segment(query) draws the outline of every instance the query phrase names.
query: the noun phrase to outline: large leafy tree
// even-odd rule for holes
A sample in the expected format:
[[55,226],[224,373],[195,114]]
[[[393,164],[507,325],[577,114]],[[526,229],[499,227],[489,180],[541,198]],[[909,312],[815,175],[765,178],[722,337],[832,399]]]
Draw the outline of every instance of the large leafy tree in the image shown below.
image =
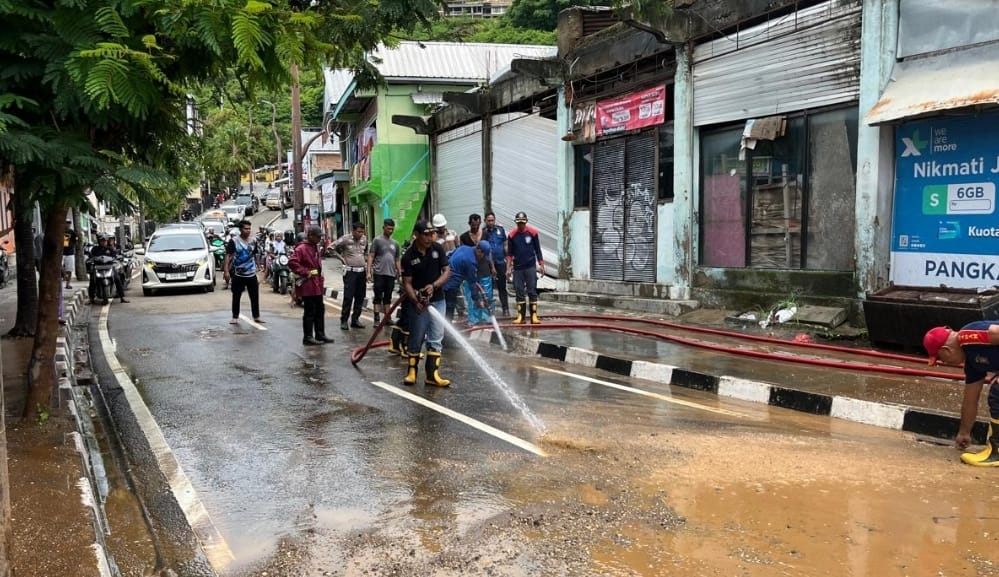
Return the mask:
[[6,26],[0,38],[0,108],[7,131],[0,137],[0,165],[12,165],[17,191],[40,203],[45,215],[45,240],[39,284],[40,303],[32,357],[28,368],[30,392],[26,416],[31,417],[47,405],[54,384],[53,357],[56,334],[59,278],[59,250],[69,207],[79,204],[88,189],[125,212],[133,205],[126,191],[141,195],[164,188],[161,176],[191,163],[176,152],[186,148],[185,113],[187,96],[196,85],[219,80],[230,68],[250,96],[260,90],[276,90],[288,83],[290,65],[357,67],[365,53],[398,29],[407,30],[434,17],[438,8],[432,0],[387,0],[380,2],[323,1],[307,3],[291,0],[58,0],[41,4],[30,0],[0,0],[0,19]]

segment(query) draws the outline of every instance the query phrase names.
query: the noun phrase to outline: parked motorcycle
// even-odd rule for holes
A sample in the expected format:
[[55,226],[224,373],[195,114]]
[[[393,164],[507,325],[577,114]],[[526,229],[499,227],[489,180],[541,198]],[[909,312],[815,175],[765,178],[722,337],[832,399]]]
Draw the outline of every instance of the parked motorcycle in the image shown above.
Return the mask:
[[0,247],[0,289],[5,287],[10,276],[10,269],[9,265],[8,254],[5,248]]
[[110,256],[98,256],[87,259],[87,266],[89,274],[95,279],[94,286],[94,294],[90,296],[92,300],[99,300],[104,304],[108,304],[115,294],[114,277],[117,262],[115,258]]
[[272,290],[281,294],[287,294],[290,281],[289,257],[286,254],[282,253],[275,256],[271,266],[270,279]]
[[225,256],[225,242],[220,238],[216,237],[211,240],[211,251],[213,255],[215,268],[217,270],[222,270]]
[[128,289],[131,279],[134,266],[134,251],[129,250],[120,254],[117,258],[116,266],[118,267],[121,277],[124,291]]

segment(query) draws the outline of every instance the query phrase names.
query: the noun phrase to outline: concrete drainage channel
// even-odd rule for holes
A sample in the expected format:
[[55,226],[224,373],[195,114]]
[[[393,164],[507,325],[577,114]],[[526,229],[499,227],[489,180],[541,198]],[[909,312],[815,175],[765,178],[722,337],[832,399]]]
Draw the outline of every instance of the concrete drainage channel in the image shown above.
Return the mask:
[[57,345],[56,366],[59,379],[59,399],[75,416],[77,432],[73,435],[88,478],[80,481],[81,493],[92,508],[95,534],[95,549],[101,574],[113,577],[124,574],[216,576],[155,458],[145,435],[134,433],[138,426],[122,390],[109,367],[105,356],[114,352],[103,350],[95,321],[99,310],[84,304],[84,294],[81,290],[65,308],[66,330]]

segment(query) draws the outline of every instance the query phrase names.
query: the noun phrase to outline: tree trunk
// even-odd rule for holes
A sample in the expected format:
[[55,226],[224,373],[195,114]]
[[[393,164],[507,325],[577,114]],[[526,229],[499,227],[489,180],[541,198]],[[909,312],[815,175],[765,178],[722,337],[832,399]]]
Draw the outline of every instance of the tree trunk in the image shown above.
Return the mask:
[[83,250],[84,242],[84,236],[81,230],[81,212],[79,207],[72,207],[72,215],[71,228],[77,232],[76,240],[75,261],[75,268],[76,280],[82,282],[88,280],[86,268],[86,255]]
[[[14,337],[27,337],[34,336],[36,327],[39,303],[35,265],[33,221],[33,203],[29,194],[16,191],[12,194],[15,241],[17,248],[16,268],[17,310],[14,325],[7,334]],[[15,184],[13,170],[10,170],[12,190]]]
[[57,199],[45,221],[45,238],[39,285],[40,301],[44,306],[39,307],[37,324],[32,351],[27,368],[28,394],[24,417],[31,421],[36,421],[40,413],[48,411],[56,378],[55,373],[54,356],[56,341],[58,334],[58,314],[60,294],[62,283],[61,275],[62,243],[66,227],[67,208],[61,195],[57,195]]

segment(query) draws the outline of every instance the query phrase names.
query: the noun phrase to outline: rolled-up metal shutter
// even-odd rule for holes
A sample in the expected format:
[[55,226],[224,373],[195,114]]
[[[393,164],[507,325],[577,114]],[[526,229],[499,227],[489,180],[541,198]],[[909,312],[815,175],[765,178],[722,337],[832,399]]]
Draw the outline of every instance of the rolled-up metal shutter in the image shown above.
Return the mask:
[[699,126],[770,115],[854,101],[859,97],[861,17],[860,0],[830,0],[695,47],[693,57],[694,125]]
[[624,275],[625,199],[625,172],[626,138],[616,138],[595,143],[594,150],[591,202],[591,278],[598,280],[623,280]]
[[476,123],[437,135],[436,172],[437,184],[434,211],[443,214],[447,220],[449,228],[459,233],[468,229],[467,222],[470,213],[483,213],[481,135],[481,122]]
[[637,282],[656,282],[656,245],[657,165],[657,132],[652,130],[628,137],[625,149],[626,165],[625,174],[624,237],[623,280]]

